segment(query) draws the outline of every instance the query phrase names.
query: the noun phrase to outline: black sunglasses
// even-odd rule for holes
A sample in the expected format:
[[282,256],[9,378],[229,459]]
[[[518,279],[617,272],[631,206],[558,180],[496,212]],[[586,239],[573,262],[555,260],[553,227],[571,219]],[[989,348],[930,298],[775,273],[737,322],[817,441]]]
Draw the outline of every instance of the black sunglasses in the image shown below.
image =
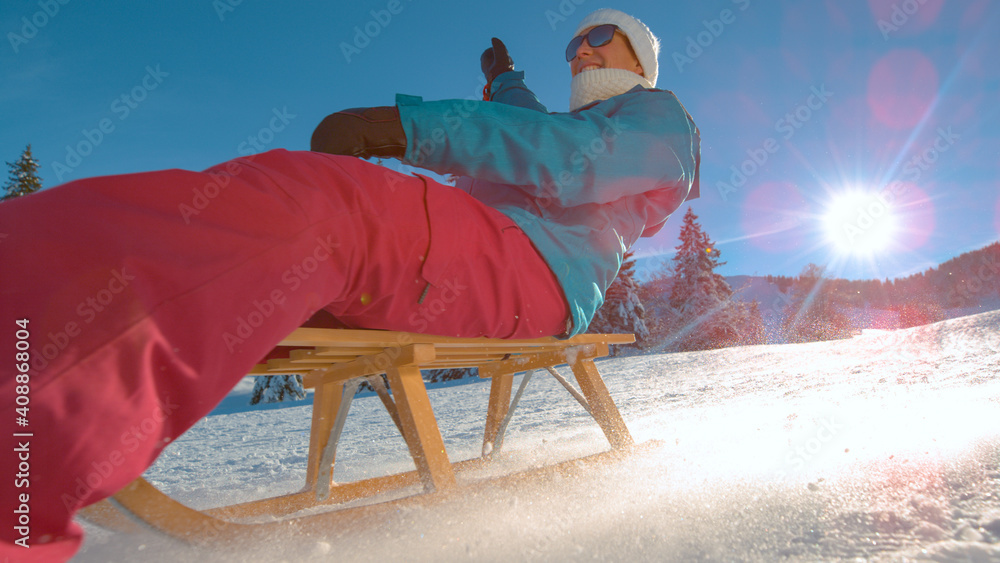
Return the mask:
[[610,24],[603,24],[595,27],[585,34],[574,37],[569,43],[565,53],[567,62],[570,62],[576,55],[576,51],[582,44],[585,39],[592,48],[600,47],[609,43],[613,38],[615,32],[621,30],[616,25]]

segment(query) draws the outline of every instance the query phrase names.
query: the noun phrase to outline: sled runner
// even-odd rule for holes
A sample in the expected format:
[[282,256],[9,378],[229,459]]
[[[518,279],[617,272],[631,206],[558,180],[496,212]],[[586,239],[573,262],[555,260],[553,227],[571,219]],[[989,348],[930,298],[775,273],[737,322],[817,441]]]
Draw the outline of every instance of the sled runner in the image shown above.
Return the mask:
[[[280,350],[288,356],[257,365],[250,375],[302,374],[304,386],[315,390],[305,488],[298,493],[201,511],[181,505],[140,478],[108,500],[81,511],[85,518],[106,527],[126,531],[132,522],[122,517],[111,505],[138,521],[168,535],[194,543],[212,543],[223,537],[249,536],[265,528],[291,530],[338,523],[400,503],[418,503],[455,493],[465,487],[456,480],[456,472],[483,466],[500,449],[507,421],[533,370],[547,369],[572,393],[603,430],[612,450],[593,457],[613,456],[632,447],[634,442],[593,361],[609,354],[609,345],[635,342],[632,334],[583,334],[564,341],[552,338],[521,340],[448,337],[389,331],[299,328],[280,343]],[[332,479],[337,447],[354,393],[363,380],[375,389],[404,438],[417,470],[347,483],[335,483]],[[419,370],[476,367],[481,378],[491,378],[482,457],[453,463],[448,456]],[[274,521],[303,510],[381,496],[410,487],[422,487],[423,494],[376,505],[362,505],[326,513]],[[568,363],[579,386],[579,392],[553,368]],[[527,372],[512,404],[511,397],[514,374]],[[264,523],[246,523],[263,516],[272,520]],[[380,374],[387,375],[391,396]],[[548,469],[555,472],[572,461]]]

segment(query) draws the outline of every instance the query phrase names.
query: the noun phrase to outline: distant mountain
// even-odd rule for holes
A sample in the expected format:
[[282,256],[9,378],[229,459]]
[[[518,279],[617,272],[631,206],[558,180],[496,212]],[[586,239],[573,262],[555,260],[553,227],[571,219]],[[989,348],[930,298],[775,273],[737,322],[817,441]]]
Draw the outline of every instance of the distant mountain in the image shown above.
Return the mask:
[[776,343],[780,341],[780,328],[785,316],[785,309],[790,300],[790,293],[782,292],[777,284],[769,283],[764,276],[725,276],[726,281],[734,291],[733,300],[750,303],[756,299],[764,321],[766,338],[768,343]]
[[788,302],[788,295],[782,292],[776,284],[769,283],[764,276],[753,276],[739,275],[724,277],[734,292],[733,298],[742,302],[758,301],[763,312],[769,309],[782,310]]
[[[837,295],[856,330],[903,328],[1000,309],[1000,243],[993,243],[980,249],[963,254],[920,273],[890,281],[829,279],[824,282],[825,289]],[[789,287],[793,278],[764,276],[735,275],[724,278],[734,291],[733,299],[743,302],[756,301],[764,319],[768,343],[780,342],[779,330],[791,298]],[[670,261],[661,257],[647,257],[636,260],[636,274],[641,283],[647,282]]]

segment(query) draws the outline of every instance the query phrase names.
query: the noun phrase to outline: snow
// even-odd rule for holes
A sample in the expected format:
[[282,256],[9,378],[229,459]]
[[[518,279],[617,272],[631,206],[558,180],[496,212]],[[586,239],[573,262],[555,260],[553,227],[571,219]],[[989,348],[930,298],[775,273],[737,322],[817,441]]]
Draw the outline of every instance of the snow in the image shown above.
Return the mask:
[[[1000,311],[899,331],[871,330],[847,340],[606,359],[598,366],[636,441],[650,443],[625,459],[570,478],[559,475],[513,489],[482,485],[466,498],[407,508],[347,533],[332,530],[322,537],[265,537],[260,544],[201,550],[149,533],[113,533],[85,524],[89,536],[75,561],[433,561],[632,560],[649,561],[855,561],[1000,561]],[[145,476],[169,495],[201,508],[298,491],[304,480],[310,418],[309,401],[250,407],[246,404],[252,384],[248,379],[217,409],[169,447]],[[533,377],[508,428],[503,451],[489,474],[500,474],[607,450],[606,438],[579,405],[553,378],[541,370]],[[412,469],[406,447],[376,396],[356,398],[339,448],[335,479],[346,481]],[[452,461],[479,456],[489,382],[469,380],[430,385],[430,395]]]

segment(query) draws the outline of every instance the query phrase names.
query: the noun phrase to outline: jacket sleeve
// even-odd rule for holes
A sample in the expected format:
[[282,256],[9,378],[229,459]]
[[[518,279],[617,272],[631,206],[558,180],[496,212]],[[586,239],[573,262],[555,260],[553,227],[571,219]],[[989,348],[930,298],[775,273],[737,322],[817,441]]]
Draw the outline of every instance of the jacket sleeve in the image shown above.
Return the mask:
[[695,178],[699,139],[693,121],[672,93],[638,88],[580,111],[568,113],[547,113],[501,103],[452,100],[425,102],[419,97],[397,95],[397,104],[408,143],[403,162],[445,174],[456,174],[503,184],[514,184],[537,198],[555,200],[560,206],[569,207],[589,203],[607,203],[627,196],[669,187],[681,190],[686,197]]
[[491,101],[538,111],[548,113],[546,107],[539,101],[535,95],[525,84],[523,71],[510,71],[501,74],[496,77],[491,85]]

